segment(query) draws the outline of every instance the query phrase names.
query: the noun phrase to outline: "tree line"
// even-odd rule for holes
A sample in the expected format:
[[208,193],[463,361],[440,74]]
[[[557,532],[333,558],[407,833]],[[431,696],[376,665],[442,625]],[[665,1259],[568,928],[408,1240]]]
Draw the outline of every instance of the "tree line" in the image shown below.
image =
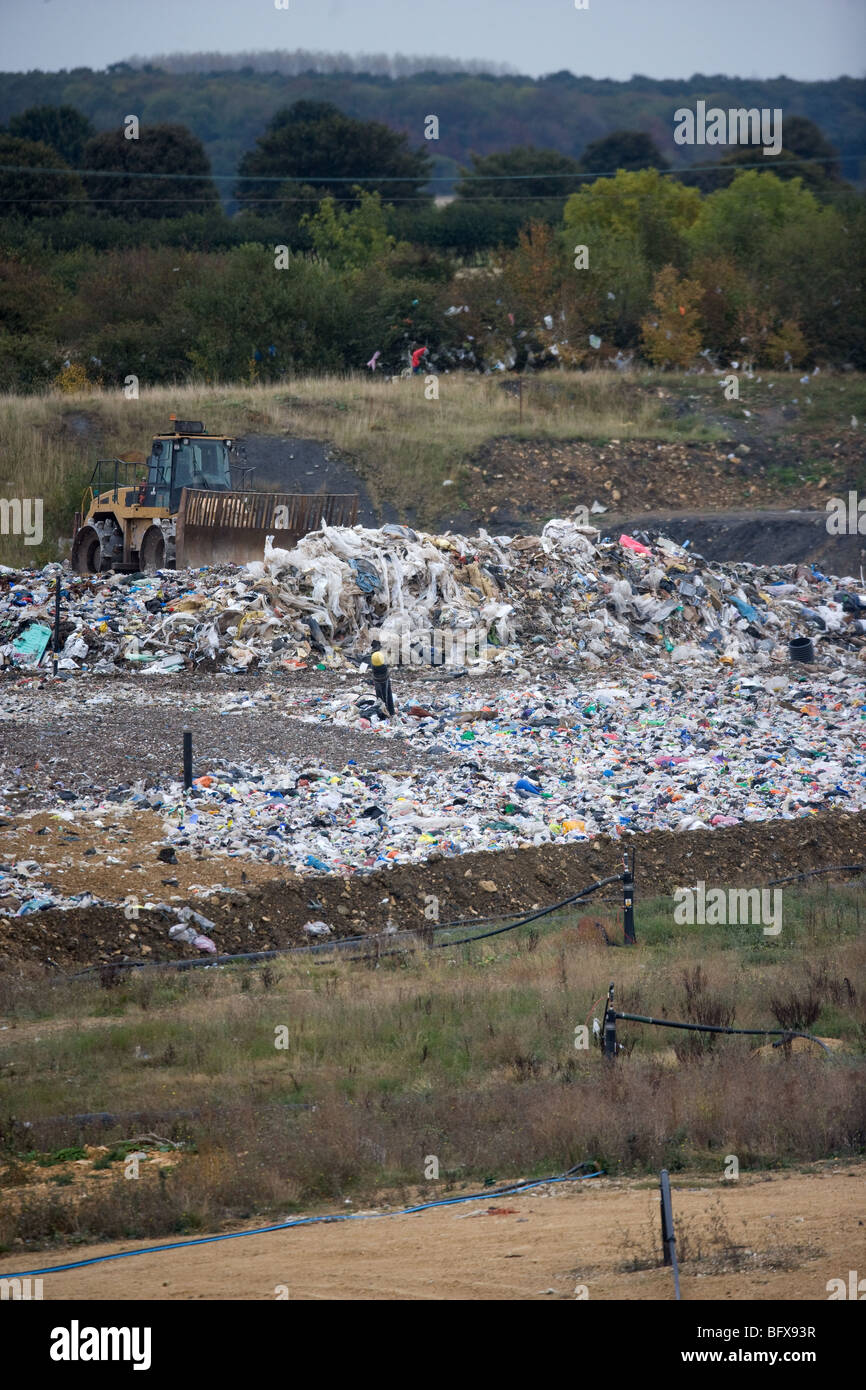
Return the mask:
[[[626,82],[578,76],[564,70],[536,79],[522,75],[451,71],[456,65],[430,59],[427,71],[354,71],[346,61],[329,69],[326,54],[284,63],[284,55],[239,55],[240,70],[225,72],[210,54],[116,64],[103,73],[84,68],[63,72],[4,73],[0,82],[0,125],[32,106],[75,106],[101,131],[118,127],[127,113],[136,113],[145,127],[170,118],[199,136],[216,173],[231,173],[277,111],[299,100],[327,101],[355,119],[375,119],[409,135],[411,145],[421,140],[425,117],[432,112],[440,119],[439,140],[429,142],[439,175],[455,177],[474,152],[484,157],[524,143],[529,130],[536,145],[579,159],[588,145],[616,130],[644,130],[678,168],[696,160],[699,151],[674,144],[673,113],[702,99],[717,107],[782,108],[786,122],[800,115],[818,123],[842,159],[845,176],[856,183],[866,171],[866,85],[862,78],[844,77],[824,82],[801,82],[791,79],[739,79],[711,73],[673,80],[656,80],[637,75]],[[446,180],[436,191],[454,191]]]
[[121,385],[130,374],[149,384],[190,378],[276,380],[298,372],[402,369],[415,346],[426,346],[432,370],[514,370],[642,359],[661,366],[721,365],[740,360],[792,369],[820,363],[866,367],[863,333],[864,198],[843,179],[836,150],[812,121],[794,118],[785,125],[784,160],[755,169],[742,150],[729,151],[712,170],[676,172],[647,133],[623,129],[590,143],[578,160],[552,149],[524,146],[472,158],[461,168],[453,203],[437,208],[428,192],[431,154],[381,122],[357,120],[328,103],[301,100],[277,112],[242,161],[228,191],[238,210],[228,213],[200,140],[174,123],[98,132],[74,107],[37,107],[13,117],[0,137],[0,357],[0,390],[33,390],[57,383]]

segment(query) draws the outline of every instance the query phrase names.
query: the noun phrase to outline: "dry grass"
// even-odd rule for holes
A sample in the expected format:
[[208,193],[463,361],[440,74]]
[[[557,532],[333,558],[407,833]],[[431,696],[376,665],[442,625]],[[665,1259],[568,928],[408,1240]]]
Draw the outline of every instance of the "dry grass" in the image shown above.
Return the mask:
[[[47,393],[30,396],[0,395],[0,496],[43,498],[47,544],[38,552],[39,561],[56,557],[57,540],[71,532],[71,518],[97,457],[110,457],[144,449],[155,430],[163,428],[171,411],[204,421],[212,429],[229,434],[280,434],[328,441],[353,461],[377,503],[387,499],[402,515],[409,507],[422,525],[442,504],[442,484],[447,477],[454,483],[448,504],[458,506],[468,484],[467,461],[485,441],[505,434],[519,438],[672,438],[670,425],[661,421],[661,402],[640,389],[642,378],[624,379],[610,373],[562,373],[526,384],[522,427],[512,384],[495,378],[455,374],[439,378],[439,400],[426,400],[424,376],[395,381],[359,376],[303,378],[284,385],[177,386],[144,389],[139,400],[127,400],[121,392],[97,390],[86,394]],[[33,564],[37,551],[12,537],[3,537],[3,563]]]
[[[0,395],[0,497],[43,497],[47,544],[39,550],[3,536],[1,562],[20,565],[56,558],[57,540],[70,532],[71,518],[96,458],[142,450],[173,409],[228,434],[281,434],[330,442],[355,464],[377,505],[386,500],[421,525],[431,524],[443,508],[443,481],[452,479],[446,502],[454,511],[471,502],[469,460],[491,439],[702,441],[728,436],[728,420],[742,420],[741,402],[724,402],[716,376],[636,371],[627,375],[599,370],[553,372],[525,378],[522,425],[514,379],[458,373],[438,377],[439,400],[426,400],[424,375],[389,383],[368,373],[298,378],[279,385],[199,384],[144,388],[139,401],[127,400],[121,391],[94,390],[83,394]],[[815,377],[807,388],[811,404],[799,401],[804,417],[785,421],[776,407],[796,394],[795,379],[786,373],[764,373],[748,385],[751,408],[769,412],[770,432],[780,437],[808,427],[846,427],[851,412],[861,417],[866,383],[861,375]]]
[[[611,1172],[722,1170],[725,1154],[737,1153],[743,1171],[862,1152],[866,1143],[866,1012],[853,981],[864,978],[866,940],[855,924],[854,887],[827,892],[826,885],[802,895],[810,929],[762,952],[680,930],[676,940],[615,951],[583,942],[571,925],[528,939],[500,938],[470,947],[384,960],[374,967],[346,962],[318,965],[283,959],[264,972],[240,967],[186,975],[142,973],[107,991],[94,980],[47,986],[36,974],[0,976],[6,1021],[0,1056],[0,1147],[6,1162],[0,1242],[65,1235],[151,1235],[303,1204],[365,1198],[380,1189],[422,1182],[425,1157],[436,1154],[445,1185],[553,1173],[590,1158]],[[761,1048],[761,1039],[718,1037],[711,1048],[676,1048],[666,1031],[623,1023],[618,1026],[629,1051],[612,1067],[594,1049],[575,1048],[575,1029],[598,1016],[612,976],[620,1008],[676,1018],[736,1017],[737,1026],[774,1027],[770,1003],[809,989],[821,1000],[816,1032],[847,1041],[833,1056]],[[118,1145],[148,1131],[189,1146],[162,1176],[149,1170],[138,1184],[84,1176],[66,1191],[46,1182],[38,1156],[79,1144]],[[105,1121],[71,1116],[111,1111]]]
[[[794,1270],[823,1254],[821,1248],[809,1242],[780,1242],[756,1232],[753,1225],[741,1217],[734,1230],[729,1226],[721,1200],[718,1196],[709,1211],[702,1219],[679,1217],[675,1223],[677,1258],[681,1271],[691,1276],[747,1273],[756,1270]],[[620,1232],[621,1252],[625,1257],[618,1267],[621,1273],[658,1268],[664,1261],[658,1220],[654,1211],[642,1230],[636,1234],[629,1229]]]

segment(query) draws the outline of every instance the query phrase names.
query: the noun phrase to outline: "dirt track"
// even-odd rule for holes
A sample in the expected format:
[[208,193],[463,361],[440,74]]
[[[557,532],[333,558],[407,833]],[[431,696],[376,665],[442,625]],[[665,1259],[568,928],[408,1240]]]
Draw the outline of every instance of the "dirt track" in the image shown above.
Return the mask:
[[[572,1300],[582,1284],[590,1300],[672,1300],[671,1270],[658,1267],[630,1271],[622,1267],[651,1260],[658,1226],[658,1190],[655,1181],[602,1179],[403,1216],[314,1226],[98,1265],[43,1278],[45,1299],[122,1300],[329,1300]],[[683,1300],[827,1300],[827,1281],[866,1267],[866,1207],[862,1164],[821,1164],[809,1173],[741,1177],[739,1183],[674,1177],[673,1202],[683,1259],[681,1282]],[[39,1268],[163,1242],[128,1242],[25,1256],[19,1251],[0,1260],[0,1278],[23,1268]],[[437,1196],[432,1185],[416,1195],[421,1202]],[[697,1245],[702,1257],[688,1258]]]

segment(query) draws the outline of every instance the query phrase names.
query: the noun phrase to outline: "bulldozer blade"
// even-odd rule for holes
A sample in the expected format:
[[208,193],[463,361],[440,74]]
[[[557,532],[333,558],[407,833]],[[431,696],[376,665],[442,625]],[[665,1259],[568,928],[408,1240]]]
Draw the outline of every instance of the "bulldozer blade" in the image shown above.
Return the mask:
[[228,563],[243,564],[263,558],[266,536],[273,535],[275,544],[284,548],[292,547],[304,535],[322,525],[353,526],[357,520],[358,494],[322,494],[314,495],[218,491],[183,489],[177,517],[176,538],[176,567],[191,569]]

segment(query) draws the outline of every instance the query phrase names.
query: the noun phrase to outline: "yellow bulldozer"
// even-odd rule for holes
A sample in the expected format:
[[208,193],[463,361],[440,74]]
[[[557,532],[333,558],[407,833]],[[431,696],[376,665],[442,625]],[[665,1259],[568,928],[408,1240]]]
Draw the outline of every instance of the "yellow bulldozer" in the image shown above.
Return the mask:
[[170,431],[154,436],[147,464],[129,459],[98,459],[74,522],[71,565],[81,575],[111,570],[152,573],[164,568],[196,568],[227,563],[243,564],[262,557],[266,535],[273,534],[284,547],[322,524],[354,526],[358,508],[358,494],[293,494],[257,491],[248,486],[253,470],[235,461],[232,438],[209,434],[201,421],[180,420],[172,414]]

